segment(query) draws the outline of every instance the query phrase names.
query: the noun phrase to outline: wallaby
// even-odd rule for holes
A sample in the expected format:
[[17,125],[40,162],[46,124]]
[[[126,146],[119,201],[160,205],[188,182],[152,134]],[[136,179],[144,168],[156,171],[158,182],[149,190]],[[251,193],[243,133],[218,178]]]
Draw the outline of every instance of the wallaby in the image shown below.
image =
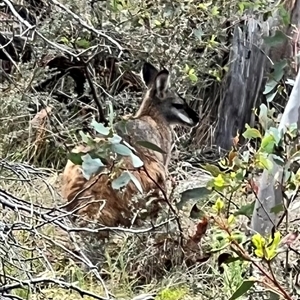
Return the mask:
[[[170,73],[165,69],[159,71],[149,63],[144,63],[141,73],[142,78],[146,86],[147,90],[140,107],[136,114],[126,122],[126,129],[129,134],[125,135],[119,123],[115,124],[116,133],[136,149],[136,155],[143,161],[144,166],[139,169],[134,169],[130,158],[124,158],[123,168],[130,169],[132,173],[139,181],[145,193],[153,191],[157,194],[160,189],[165,189],[167,170],[171,155],[172,137],[172,125],[182,125],[192,127],[199,122],[198,114],[174,91],[169,86]],[[68,202],[66,209],[73,212],[72,219],[76,215],[81,217],[82,221],[80,226],[87,226],[87,222],[95,222],[98,226],[105,226],[114,227],[120,225],[127,227],[133,223],[134,213],[132,201],[133,196],[138,193],[136,186],[131,182],[124,188],[123,192],[115,190],[111,187],[111,178],[106,174],[98,174],[87,180],[83,176],[79,165],[75,165],[69,159],[63,173],[62,195]],[[165,152],[165,154],[146,148],[134,142],[143,140],[156,145]],[[88,152],[89,148],[81,145],[73,150],[73,152]],[[100,231],[99,237],[107,237],[108,232]],[[142,206],[142,202],[138,202],[138,206]]]

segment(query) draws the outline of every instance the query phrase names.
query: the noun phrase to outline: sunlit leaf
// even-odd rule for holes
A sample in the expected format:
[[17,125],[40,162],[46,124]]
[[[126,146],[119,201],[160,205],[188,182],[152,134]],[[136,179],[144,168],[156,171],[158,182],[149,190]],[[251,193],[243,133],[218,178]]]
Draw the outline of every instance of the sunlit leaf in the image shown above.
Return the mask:
[[258,280],[254,279],[246,279],[248,280],[244,280],[242,283],[233,294],[229,299],[229,300],[233,300],[238,298],[246,294],[252,287],[256,282]]
[[267,135],[262,138],[261,145],[261,149],[265,152],[269,154],[273,152],[275,144],[276,144],[275,140],[273,136],[274,135],[269,134]]
[[258,155],[257,160],[258,167],[265,169],[269,171],[272,170],[273,166],[273,163],[269,159],[262,155]]
[[258,233],[253,235],[251,240],[254,246],[258,249],[263,249],[263,248],[265,244],[265,239]]
[[235,220],[235,218],[233,214],[231,214],[228,218],[227,223],[228,221],[228,225],[230,225],[234,224]]
[[217,187],[223,187],[225,183],[225,181],[222,176],[222,174],[219,174],[218,176],[214,178],[214,185]]
[[223,209],[225,204],[224,203],[221,199],[222,198],[218,198],[215,203],[212,207],[213,209],[219,213]]
[[261,138],[261,134],[257,129],[248,127],[244,133],[242,134],[245,138],[249,139],[256,138]]

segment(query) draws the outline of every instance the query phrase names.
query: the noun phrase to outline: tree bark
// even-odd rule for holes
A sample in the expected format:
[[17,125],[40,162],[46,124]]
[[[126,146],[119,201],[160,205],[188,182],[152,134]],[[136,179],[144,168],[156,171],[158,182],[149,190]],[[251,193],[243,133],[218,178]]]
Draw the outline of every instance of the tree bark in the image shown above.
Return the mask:
[[257,107],[259,95],[262,84],[266,58],[266,53],[267,49],[263,49],[264,45],[262,35],[264,31],[263,26],[256,20],[251,18],[246,22],[244,32],[239,25],[235,26],[230,59],[230,66],[224,86],[223,92],[224,96],[219,106],[218,115],[218,121],[215,134],[215,144],[220,147],[227,150],[232,146],[232,139],[239,133],[244,131],[246,122],[252,124],[252,108]]

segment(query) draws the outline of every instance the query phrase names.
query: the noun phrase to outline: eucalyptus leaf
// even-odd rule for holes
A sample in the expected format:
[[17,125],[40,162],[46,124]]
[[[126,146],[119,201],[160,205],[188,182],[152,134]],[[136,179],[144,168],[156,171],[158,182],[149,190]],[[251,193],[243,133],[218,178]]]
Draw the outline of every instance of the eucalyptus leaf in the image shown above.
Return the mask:
[[[130,177],[132,182],[134,183],[138,190],[141,194],[143,193],[143,189],[140,182],[138,180],[131,172],[128,172],[128,173]],[[126,170],[125,172],[127,172]]]
[[272,102],[277,94],[277,91],[275,91],[275,92],[266,96],[267,100],[268,103]]
[[254,277],[254,279],[250,279],[244,280],[240,286],[237,289],[234,293],[229,299],[229,300],[233,300],[238,298],[246,294],[252,287],[256,282],[257,281]]
[[204,33],[202,29],[200,28],[196,29],[195,30],[194,28],[193,33],[195,36],[196,37],[201,41],[202,39],[202,37]]
[[73,164],[77,165],[81,165],[83,161],[82,158],[82,156],[86,154],[87,153],[79,152],[81,153],[77,153],[71,152],[70,154],[69,152],[68,158]]
[[253,202],[242,206],[238,211],[234,212],[234,216],[243,215],[249,217],[253,214],[254,207],[255,205],[255,201],[253,201]]
[[90,41],[89,41],[85,39],[79,39],[81,40],[77,40],[76,43],[77,46],[85,49],[88,49],[91,45]]
[[266,135],[262,138],[261,145],[261,149],[263,149],[266,153],[271,154],[273,151],[274,147],[276,143],[276,142],[273,135],[269,134],[270,135]]
[[278,84],[278,82],[274,81],[276,80],[271,79],[266,83],[265,87],[265,91],[264,89],[263,95],[264,93],[265,95],[270,93]]
[[126,146],[122,144],[112,144],[111,146],[111,150],[116,153],[120,155],[126,156],[130,156],[132,153],[132,151]]
[[91,138],[91,137],[87,135],[81,130],[80,129],[79,133],[81,137],[83,142],[85,143],[89,143],[89,141]]
[[267,45],[271,47],[273,47],[281,44],[287,41],[287,37],[282,31],[278,30],[277,29],[274,36],[264,37],[264,40]]
[[81,157],[83,161],[82,166],[83,176],[88,180],[90,179],[92,175],[96,174],[101,170],[105,168],[105,166],[99,158],[93,158],[89,155],[91,154],[87,154]]
[[279,204],[271,208],[270,212],[273,213],[277,214],[283,211],[284,211],[284,206],[281,204]]
[[139,168],[143,166],[144,165],[142,160],[136,155],[133,153],[130,154],[133,165],[135,168]]
[[278,129],[279,128],[273,127],[271,127],[268,129],[268,133],[271,133],[276,143],[276,145],[278,145],[281,139],[281,135]]
[[166,152],[156,145],[150,142],[146,141],[137,141],[136,143],[144,147],[152,150],[155,151],[160,152],[158,153],[166,154]]
[[113,144],[118,144],[122,141],[122,137],[118,136],[120,135],[114,134],[112,138],[108,138],[109,142]]
[[209,172],[213,177],[217,177],[219,174],[223,173],[217,166],[210,164],[205,164],[205,166],[202,166],[205,170]]
[[247,128],[245,132],[242,134],[245,138],[249,139],[256,138],[261,138],[261,134],[257,129],[253,128],[249,128],[251,127]]
[[97,122],[94,120],[91,122],[91,126],[94,127],[94,128],[98,133],[102,135],[107,136],[110,134],[110,129],[106,127],[102,124]]
[[130,182],[131,178],[128,171],[124,171],[119,177],[113,180],[111,185],[114,190],[119,190],[123,187],[125,186]]

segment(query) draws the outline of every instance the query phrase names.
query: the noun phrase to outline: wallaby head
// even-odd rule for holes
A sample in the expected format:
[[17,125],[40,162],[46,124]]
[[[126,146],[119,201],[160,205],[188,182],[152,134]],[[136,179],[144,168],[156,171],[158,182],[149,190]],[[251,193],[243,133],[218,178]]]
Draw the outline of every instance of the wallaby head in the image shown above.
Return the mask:
[[158,71],[154,66],[149,63],[144,63],[141,73],[141,77],[148,89],[140,108],[134,117],[138,118],[146,115],[159,119],[166,122],[171,125],[182,125],[191,127],[196,125],[199,121],[199,116],[193,109],[189,107],[185,100],[177,94],[174,90],[170,88],[170,76],[169,71],[165,69]]

